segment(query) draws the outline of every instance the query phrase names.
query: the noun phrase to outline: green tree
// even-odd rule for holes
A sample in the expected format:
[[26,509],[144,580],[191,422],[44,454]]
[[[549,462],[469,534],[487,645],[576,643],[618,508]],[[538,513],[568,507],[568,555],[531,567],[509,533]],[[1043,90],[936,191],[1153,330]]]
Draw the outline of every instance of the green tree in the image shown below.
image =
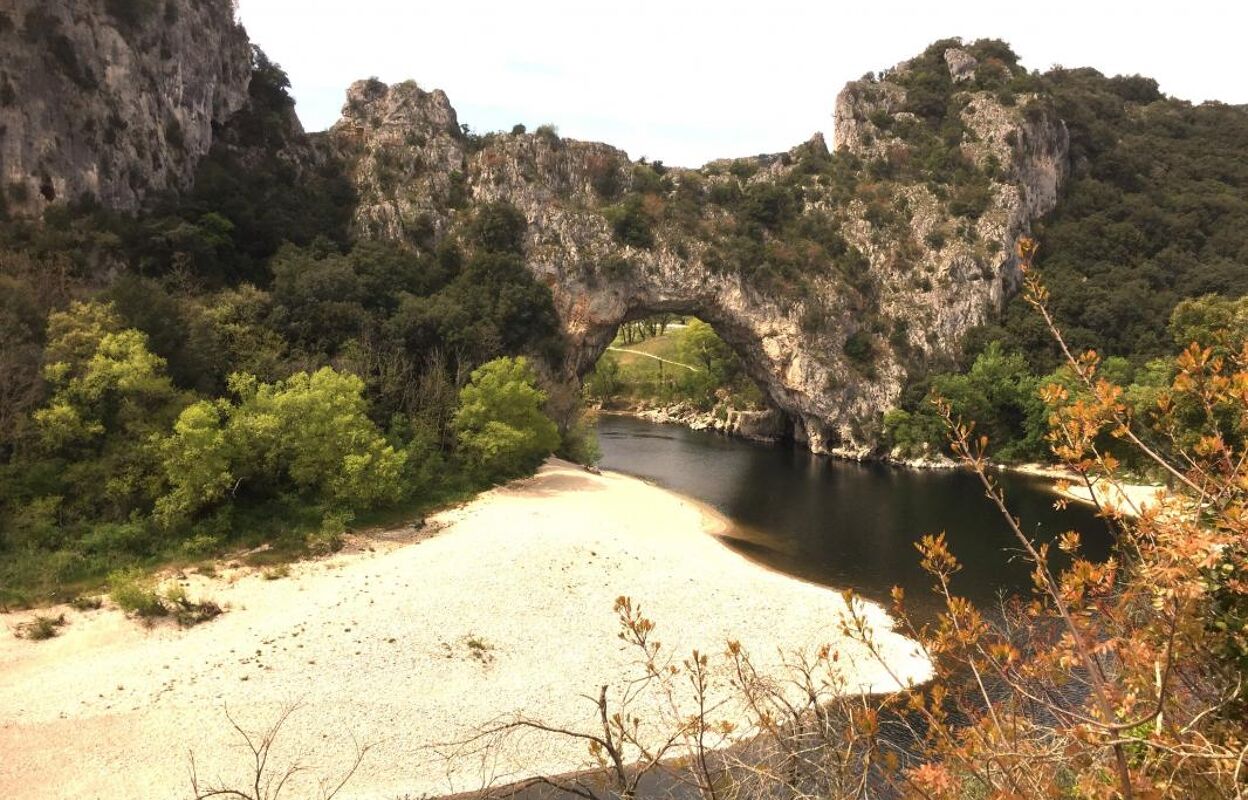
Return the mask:
[[369,418],[362,379],[325,367],[311,374],[302,372],[272,384],[261,384],[248,374],[231,375],[230,388],[238,397],[237,403],[226,400],[197,402],[183,411],[162,448],[164,474],[172,489],[157,503],[157,515],[167,523],[187,518],[223,500],[227,493],[255,500],[272,498],[284,492],[293,492],[317,502],[351,510],[364,510],[400,497],[407,453],[389,444]]
[[49,322],[49,343],[45,352],[44,376],[54,389],[47,405],[35,412],[34,418],[48,446],[55,451],[90,444],[109,434],[131,436],[137,439],[150,428],[151,416],[174,398],[174,390],[165,372],[165,362],[148,350],[146,334],[133,329],[122,329],[120,320],[108,305],[96,303],[74,303],[67,311],[52,313]]
[[596,399],[605,404],[610,403],[622,388],[621,369],[618,359],[610,353],[605,353],[599,360],[586,382],[586,389],[589,396]]
[[503,357],[489,362],[474,371],[468,384],[460,391],[458,408],[453,421],[461,454],[479,476],[489,480],[499,480],[525,473],[537,467],[561,443],[557,427],[542,411],[547,396],[536,384],[536,379],[527,359]]
[[1248,338],[1248,296],[1233,299],[1215,295],[1206,295],[1201,297],[1184,300],[1177,305],[1171,315],[1169,329],[1174,342],[1180,348],[1185,348],[1194,342],[1203,347],[1211,347],[1224,356],[1229,348],[1233,349]]
[[725,363],[734,359],[735,355],[729,346],[720,338],[711,325],[698,319],[691,319],[681,334],[678,349],[683,359],[702,365],[708,374],[722,370]]

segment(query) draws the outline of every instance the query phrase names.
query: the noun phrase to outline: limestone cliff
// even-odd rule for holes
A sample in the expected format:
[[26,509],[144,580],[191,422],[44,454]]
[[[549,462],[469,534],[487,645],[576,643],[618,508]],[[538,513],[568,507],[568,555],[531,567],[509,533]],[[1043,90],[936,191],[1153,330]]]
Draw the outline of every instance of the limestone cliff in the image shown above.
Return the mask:
[[163,189],[187,187],[196,165],[211,145],[214,130],[246,103],[252,50],[228,0],[149,2],[110,0],[8,0],[0,11],[0,185],[9,214],[36,217],[52,202],[69,202],[90,196],[115,209],[136,210],[145,198]]
[[526,266],[552,293],[567,347],[552,373],[573,383],[592,368],[622,322],[658,311],[684,312],[706,319],[738,351],[751,375],[811,449],[859,457],[873,452],[883,412],[895,405],[907,381],[956,357],[965,331],[993,317],[1018,281],[1014,245],[1033,220],[1052,208],[1067,167],[1067,130],[1046,99],[1016,91],[1011,64],[989,45],[937,46],[884,74],[851,83],[836,98],[834,150],[819,135],[785,153],[712,162],[697,170],[637,162],[610,145],[562,139],[554,129],[473,136],[460,123],[447,95],[407,82],[389,86],[371,79],[351,85],[341,119],[328,133],[305,135],[287,107],[255,108],[248,101],[254,54],[228,0],[10,0],[0,20],[0,182],[10,216],[37,216],[49,205],[91,196],[114,209],[135,210],[163,190],[185,188],[216,138],[236,171],[277,159],[301,191],[322,191],[310,177],[345,169],[355,195],[353,234],[428,248],[457,237],[483,204],[505,202],[520,210],[527,221]]
[[[330,145],[345,157],[361,200],[355,216],[357,233],[423,244],[451,234],[476,204],[505,200],[521,210],[529,222],[525,255],[531,272],[552,290],[568,346],[562,373],[572,379],[591,369],[622,321],[659,311],[689,312],[709,321],[738,352],[773,404],[793,420],[796,435],[814,450],[860,457],[872,451],[882,412],[895,405],[908,377],[956,356],[964,332],[996,314],[1018,280],[1014,243],[1035,218],[1052,208],[1067,165],[1066,127],[1045,103],[1023,96],[1006,105],[997,92],[977,88],[975,56],[959,50],[945,54],[954,110],[935,126],[909,109],[906,63],[882,77],[853,82],[837,97],[835,153],[819,137],[777,156],[714,162],[698,170],[662,169],[632,162],[615,147],[560,138],[552,131],[466,136],[446,96],[410,82],[388,87],[373,80],[352,85],[342,119],[328,135]],[[938,156],[954,163],[946,177],[913,163]]]

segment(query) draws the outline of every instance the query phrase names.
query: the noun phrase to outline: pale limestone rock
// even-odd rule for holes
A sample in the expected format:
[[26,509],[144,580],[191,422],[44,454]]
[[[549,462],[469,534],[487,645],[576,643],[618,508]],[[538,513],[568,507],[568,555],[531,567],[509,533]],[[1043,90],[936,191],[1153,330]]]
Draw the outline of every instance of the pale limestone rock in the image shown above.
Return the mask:
[[968,52],[959,48],[950,48],[945,50],[944,57],[952,79],[956,83],[973,80],[978,63],[977,59]]
[[129,25],[108,14],[103,0],[9,0],[0,7],[0,189],[5,192],[8,212],[14,216],[37,217],[49,204],[76,201],[88,194],[111,208],[134,210],[154,192],[188,187],[198,162],[212,144],[213,130],[246,104],[251,65],[251,48],[228,0],[158,4],[147,16]]
[[[526,257],[530,271],[551,290],[567,344],[565,361],[554,370],[572,380],[592,368],[622,321],[657,311],[692,313],[711,323],[741,356],[750,375],[763,387],[770,403],[791,420],[795,437],[813,450],[862,459],[874,452],[882,413],[897,403],[913,364],[947,363],[958,354],[964,332],[993,318],[1019,280],[1014,245],[1036,216],[1050,210],[1065,172],[1067,140],[1064,125],[1048,110],[1026,119],[1019,107],[1004,108],[990,93],[976,93],[964,113],[968,155],[982,165],[994,157],[997,168],[988,209],[973,223],[952,219],[945,203],[924,184],[896,186],[894,202],[907,208],[906,236],[882,235],[867,220],[867,207],[858,199],[843,207],[811,192],[802,214],[836,216],[843,237],[864,254],[874,292],[871,311],[894,326],[894,332],[863,331],[877,346],[870,372],[848,362],[843,343],[863,325],[863,299],[845,291],[844,280],[831,270],[807,276],[809,291],[801,298],[766,293],[738,274],[714,269],[710,260],[713,232],[729,212],[707,203],[696,233],[672,224],[659,225],[651,250],[621,245],[605,214],[613,200],[595,189],[605,174],[623,192],[631,186],[633,165],[623,152],[609,146],[535,134],[491,134],[472,148],[456,133],[454,112],[440,93],[408,88],[354,85],[344,118],[329,134],[339,151],[354,161],[350,167],[362,200],[355,219],[360,233],[410,241],[411,220],[424,214],[435,236],[453,230],[465,213],[446,206],[447,187],[460,183],[469,197],[466,211],[483,202],[508,201],[528,219]],[[834,146],[869,161],[900,142],[871,120],[904,115],[905,88],[887,79],[851,83],[837,98]],[[754,163],[747,185],[783,181],[807,153],[827,153],[821,137],[784,154],[735,160]],[[675,185],[724,182],[731,161],[709,163],[703,171],[672,169],[666,173]],[[817,326],[802,325],[812,313],[823,321]]]

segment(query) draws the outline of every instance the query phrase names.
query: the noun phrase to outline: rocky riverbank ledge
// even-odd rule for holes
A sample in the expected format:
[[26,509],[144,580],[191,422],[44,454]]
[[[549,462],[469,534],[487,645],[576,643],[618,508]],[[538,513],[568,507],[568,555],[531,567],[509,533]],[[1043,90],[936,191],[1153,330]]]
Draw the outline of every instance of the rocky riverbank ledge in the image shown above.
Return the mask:
[[603,407],[599,413],[625,415],[660,424],[678,424],[698,431],[706,430],[758,442],[773,443],[783,440],[789,432],[784,414],[773,409],[755,409],[741,410],[722,403],[708,411],[699,409],[688,403],[661,404],[643,400],[635,403]]

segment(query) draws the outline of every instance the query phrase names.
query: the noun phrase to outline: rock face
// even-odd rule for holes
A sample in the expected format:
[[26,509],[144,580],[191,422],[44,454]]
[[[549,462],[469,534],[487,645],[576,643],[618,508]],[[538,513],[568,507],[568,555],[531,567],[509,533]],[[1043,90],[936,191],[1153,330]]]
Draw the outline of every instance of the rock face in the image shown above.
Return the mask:
[[[528,220],[526,260],[534,276],[551,288],[567,344],[565,361],[555,369],[571,380],[590,370],[622,322],[657,312],[689,313],[707,320],[741,356],[749,372],[812,450],[863,458],[875,450],[882,412],[895,405],[908,377],[956,357],[965,331],[992,318],[1019,281],[1014,245],[1035,218],[1051,209],[1066,171],[1068,137],[1063,123],[1043,103],[1003,105],[994,91],[961,92],[959,155],[976,177],[972,188],[886,175],[919,148],[906,134],[922,124],[907,107],[906,63],[882,79],[853,82],[837,97],[835,149],[830,155],[820,137],[778,156],[711,163],[699,170],[670,169],[659,173],[607,145],[562,139],[550,131],[465,137],[445,95],[407,83],[388,87],[373,81],[352,85],[343,118],[327,136],[346,161],[362,200],[355,216],[358,233],[424,244],[453,233],[474,206],[499,200],[513,204]],[[806,265],[795,282],[778,287],[755,272],[751,255],[726,268],[742,231],[752,231],[760,261],[795,257],[788,250],[813,247],[808,240],[785,239],[785,230],[826,229],[832,243]],[[783,230],[758,210],[779,191],[798,198],[793,220]],[[652,240],[630,241],[617,223],[630,204],[653,224]],[[946,60],[954,82],[970,81],[975,65],[955,53]],[[717,203],[716,196],[744,195],[742,203]]]
[[88,194],[111,208],[134,211],[148,195],[167,189],[188,186],[198,161],[210,148],[214,129],[246,103],[252,51],[244,30],[236,22],[230,0],[173,1],[166,3],[110,3],[105,0],[7,0],[0,15],[0,179],[8,214],[34,218],[53,202],[76,201]]
[[417,241],[445,234],[453,211],[465,203],[463,168],[466,156],[466,139],[447,96],[440,90],[425,92],[413,80],[390,87],[374,79],[354,82],[348,90],[340,121],[334,125],[329,135],[335,148],[352,162],[359,202],[355,223],[358,236]]
[[959,48],[947,48],[943,54],[952,78],[956,83],[971,80],[975,77],[975,70],[978,65],[978,60],[968,52]]
[[[816,450],[863,458],[877,450],[882,413],[895,405],[908,379],[952,362],[967,330],[992,318],[1019,280],[1014,245],[1035,218],[1053,208],[1067,167],[1067,130],[1045,99],[998,91],[1011,70],[998,58],[943,44],[881,76],[851,83],[836,97],[834,150],[818,136],[782,154],[718,161],[693,171],[634,162],[611,145],[561,139],[553,129],[472,136],[462,127],[446,94],[408,82],[390,86],[372,79],[351,85],[341,119],[328,133],[305,136],[292,116],[282,122],[280,153],[244,153],[238,158],[282,158],[296,176],[323,163],[343,164],[357,195],[354,234],[428,248],[457,238],[484,203],[510,203],[526,217],[526,266],[552,293],[566,345],[551,374],[573,383],[593,367],[622,322],[658,312],[690,313],[708,321],[735,350],[796,437]],[[253,52],[228,0],[7,0],[0,19],[0,182],[9,216],[38,216],[48,205],[90,196],[115,209],[134,210],[159,191],[186,187],[218,131],[230,147],[229,118],[247,106]]]

